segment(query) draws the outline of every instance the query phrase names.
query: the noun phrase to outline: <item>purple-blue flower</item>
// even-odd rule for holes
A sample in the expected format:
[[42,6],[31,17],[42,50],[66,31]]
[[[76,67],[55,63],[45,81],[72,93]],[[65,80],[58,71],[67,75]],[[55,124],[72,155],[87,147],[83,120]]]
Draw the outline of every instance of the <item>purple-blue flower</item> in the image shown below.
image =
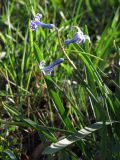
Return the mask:
[[51,75],[51,71],[52,72],[54,67],[59,64],[63,62],[65,60],[62,58],[60,58],[56,60],[51,64],[46,67],[44,67],[45,63],[44,61],[41,61],[39,66],[44,75]]
[[48,28],[51,29],[55,27],[55,25],[53,24],[47,24],[40,21],[40,20],[42,16],[42,14],[38,13],[37,13],[34,18],[35,19],[31,20],[30,25],[30,27],[33,31],[37,29],[39,25],[40,26],[44,28]]
[[71,27],[73,28],[77,28],[78,31],[74,34],[74,36],[70,39],[65,40],[64,43],[65,45],[68,44],[75,42],[80,43],[78,44],[82,44],[87,40],[88,40],[90,44],[90,37],[86,35],[84,35],[82,31],[81,31],[79,27],[75,26]]

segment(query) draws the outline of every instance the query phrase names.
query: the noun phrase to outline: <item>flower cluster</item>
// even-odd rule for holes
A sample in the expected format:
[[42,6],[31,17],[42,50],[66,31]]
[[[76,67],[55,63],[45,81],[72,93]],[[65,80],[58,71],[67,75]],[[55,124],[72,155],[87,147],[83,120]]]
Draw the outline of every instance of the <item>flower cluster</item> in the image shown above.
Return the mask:
[[75,42],[79,43],[80,44],[84,43],[87,39],[88,40],[90,44],[90,40],[89,36],[83,34],[83,33],[80,29],[79,27],[75,26],[71,27],[73,28],[73,27],[77,28],[78,31],[74,34],[74,36],[70,39],[65,40],[64,43],[65,45],[68,44]]
[[51,71],[52,72],[54,67],[59,64],[63,62],[65,60],[62,58],[60,58],[56,60],[51,64],[46,67],[44,67],[45,63],[44,61],[41,61],[39,67],[45,76],[46,75],[51,75]]
[[[78,26],[74,26],[71,28],[77,28],[77,31],[72,38],[68,39],[64,41],[64,45],[66,45],[71,43],[76,42],[80,44],[82,44],[87,40],[88,40],[90,44],[90,40],[89,36],[85,35],[84,34],[80,29]],[[42,18],[42,14],[37,13],[34,18],[35,19],[31,20],[30,25],[30,27],[33,31],[37,29],[39,25],[39,27],[47,28],[51,29],[55,27],[55,25],[53,24],[49,24],[41,22],[40,19]],[[44,67],[45,63],[44,61],[41,61],[39,66],[44,75],[51,75],[51,71],[52,72],[54,67],[59,64],[63,62],[65,60],[62,58],[60,58],[56,60],[51,64],[46,67]]]
[[40,26],[44,28],[48,28],[51,29],[55,27],[54,24],[47,24],[40,21],[41,17],[42,19],[42,14],[37,13],[33,20],[31,20],[30,25],[30,26],[33,31],[37,29],[39,25]]

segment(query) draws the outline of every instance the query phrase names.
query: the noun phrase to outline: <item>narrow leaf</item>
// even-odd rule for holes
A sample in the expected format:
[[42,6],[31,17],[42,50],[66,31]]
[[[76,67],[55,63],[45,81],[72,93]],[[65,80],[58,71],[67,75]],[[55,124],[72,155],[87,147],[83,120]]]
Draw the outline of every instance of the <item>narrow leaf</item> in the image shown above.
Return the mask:
[[[72,144],[84,138],[94,132],[102,128],[103,126],[103,122],[97,122],[93,124],[80,130],[69,136],[68,137],[61,140],[56,143],[52,143],[51,145],[46,148],[45,149],[43,152],[43,154],[50,154],[58,152]],[[114,121],[110,122],[108,121],[104,124],[109,125],[116,122],[118,121]]]
[[57,92],[55,88],[54,84],[51,78],[49,77],[45,77],[45,81],[46,81],[48,87],[48,91],[50,96],[52,99],[60,115],[63,122],[66,126],[68,128],[74,130],[74,128],[70,120],[67,116],[65,109]]

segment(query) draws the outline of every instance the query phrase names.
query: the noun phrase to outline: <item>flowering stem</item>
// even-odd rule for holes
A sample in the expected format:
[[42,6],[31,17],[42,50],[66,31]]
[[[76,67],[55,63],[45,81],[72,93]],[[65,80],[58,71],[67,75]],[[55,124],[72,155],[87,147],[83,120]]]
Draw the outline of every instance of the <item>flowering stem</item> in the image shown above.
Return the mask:
[[81,76],[80,72],[79,71],[73,62],[69,57],[66,52],[63,45],[62,44],[60,37],[60,35],[59,31],[57,27],[55,27],[57,31],[58,39],[60,46],[67,59],[72,66],[78,73],[80,75],[80,79],[79,79],[82,85],[85,86],[87,91],[96,102],[98,102],[96,99],[95,95],[93,94],[92,93],[92,92],[88,85],[83,79]]
[[64,54],[69,62],[76,71],[77,69],[77,68],[73,62],[69,57],[66,52],[63,45],[62,44],[60,37],[60,35],[59,31],[57,27],[55,27],[57,31],[58,39],[60,46]]

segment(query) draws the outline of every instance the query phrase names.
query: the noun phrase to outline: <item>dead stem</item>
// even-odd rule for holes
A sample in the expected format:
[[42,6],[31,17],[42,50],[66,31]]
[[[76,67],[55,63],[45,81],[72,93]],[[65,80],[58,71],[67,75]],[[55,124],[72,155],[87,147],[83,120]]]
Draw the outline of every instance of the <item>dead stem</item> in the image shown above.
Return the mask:
[[64,54],[69,62],[76,71],[77,69],[77,68],[73,62],[69,57],[66,52],[63,45],[62,44],[60,37],[60,35],[59,31],[57,27],[55,27],[57,31],[58,39],[60,46]]

